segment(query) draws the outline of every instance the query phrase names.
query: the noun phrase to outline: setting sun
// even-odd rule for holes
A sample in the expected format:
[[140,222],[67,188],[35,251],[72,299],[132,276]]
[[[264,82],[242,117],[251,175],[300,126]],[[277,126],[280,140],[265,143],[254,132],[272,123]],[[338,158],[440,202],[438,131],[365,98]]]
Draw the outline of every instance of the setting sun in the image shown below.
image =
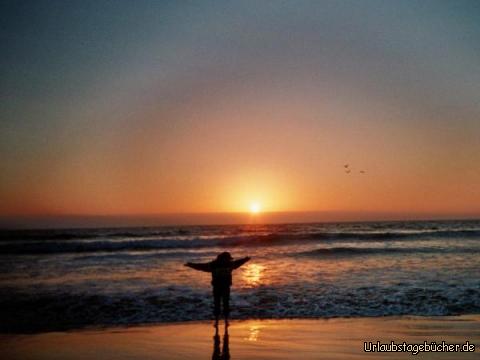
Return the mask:
[[250,212],[255,214],[260,212],[261,210],[261,204],[257,202],[255,202],[250,204]]

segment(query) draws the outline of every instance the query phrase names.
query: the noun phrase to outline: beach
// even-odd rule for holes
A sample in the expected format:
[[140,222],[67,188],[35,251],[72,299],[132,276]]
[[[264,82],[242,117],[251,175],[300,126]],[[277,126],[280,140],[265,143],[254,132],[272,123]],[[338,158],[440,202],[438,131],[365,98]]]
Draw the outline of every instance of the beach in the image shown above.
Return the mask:
[[1,337],[1,358],[5,360],[54,359],[71,360],[92,358],[121,360],[126,359],[228,359],[227,352],[232,360],[253,359],[343,359],[407,359],[413,357],[411,352],[364,352],[364,342],[398,343],[417,344],[430,343],[463,344],[467,342],[476,345],[476,352],[425,352],[415,355],[422,359],[477,359],[480,342],[480,315],[465,315],[448,317],[421,317],[413,316],[370,318],[303,319],[280,320],[256,320],[232,321],[228,329],[228,352],[225,348],[224,323],[219,324],[219,337],[215,340],[215,329],[210,321],[131,327],[118,327],[112,328],[43,333],[32,335],[5,335]]

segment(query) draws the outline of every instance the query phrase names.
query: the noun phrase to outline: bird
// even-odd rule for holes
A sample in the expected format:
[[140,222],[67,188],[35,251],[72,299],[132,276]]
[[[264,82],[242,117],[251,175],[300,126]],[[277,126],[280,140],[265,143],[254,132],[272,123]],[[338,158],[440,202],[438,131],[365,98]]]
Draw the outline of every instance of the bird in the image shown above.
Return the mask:
[[345,163],[344,168],[348,169],[349,165],[350,164],[346,164]]
[[360,170],[361,175],[362,174],[363,174],[367,173],[363,170]]
[[350,174],[351,170],[349,169],[348,168],[345,172],[345,173]]

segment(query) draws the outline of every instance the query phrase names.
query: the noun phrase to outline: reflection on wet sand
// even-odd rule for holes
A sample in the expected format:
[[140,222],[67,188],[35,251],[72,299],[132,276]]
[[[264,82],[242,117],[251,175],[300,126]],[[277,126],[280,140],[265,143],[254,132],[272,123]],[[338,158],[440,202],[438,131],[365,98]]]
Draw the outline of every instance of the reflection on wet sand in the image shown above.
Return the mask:
[[252,325],[249,329],[249,336],[245,338],[246,340],[255,342],[259,339],[258,338],[260,331],[260,326],[256,325]]
[[[256,320],[234,321],[225,329],[215,329],[213,340],[214,347],[212,352],[211,322],[163,324],[161,325],[87,330],[66,332],[51,332],[31,335],[11,336],[3,334],[0,338],[2,359],[42,360],[49,359],[71,360],[100,359],[130,360],[135,359],[159,359],[177,360],[210,358],[214,359],[261,360],[297,359],[306,360],[328,359],[335,360],[404,360],[412,356],[405,353],[365,353],[363,347],[364,341],[380,341],[387,344],[391,341],[413,343],[433,342],[462,343],[468,340],[477,346],[480,335],[480,316],[476,315],[447,317],[415,317],[343,318],[308,320]],[[445,360],[470,359],[475,358],[475,353],[458,353],[452,352],[442,354],[441,358]],[[430,358],[428,353],[423,353],[421,358]],[[234,355],[230,356],[230,345],[233,349]]]
[[228,322],[225,323],[225,330],[223,338],[223,346],[221,350],[220,345],[220,338],[218,330],[218,322],[216,322],[215,325],[215,333],[213,339],[214,348],[213,349],[212,360],[229,360],[230,358],[229,345]]

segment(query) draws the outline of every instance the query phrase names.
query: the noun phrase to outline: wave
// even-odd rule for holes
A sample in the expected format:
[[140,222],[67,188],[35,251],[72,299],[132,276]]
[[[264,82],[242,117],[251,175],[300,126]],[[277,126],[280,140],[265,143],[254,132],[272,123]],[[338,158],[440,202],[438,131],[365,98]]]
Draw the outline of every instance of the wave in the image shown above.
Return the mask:
[[315,239],[393,239],[411,238],[428,236],[439,237],[480,237],[480,227],[469,224],[458,225],[454,227],[448,225],[441,227],[437,226],[415,227],[387,226],[381,223],[375,224],[349,225],[338,226],[316,225],[263,225],[257,228],[253,227],[233,225],[229,226],[197,226],[149,228],[111,228],[89,229],[62,229],[40,230],[0,230],[0,242],[57,241],[98,239],[131,239],[180,238],[184,239],[205,238],[216,238],[231,237],[235,235],[257,236],[262,235],[280,235],[290,237],[295,237]]
[[383,241],[393,239],[391,240],[402,239],[435,238],[456,238],[460,237],[465,238],[476,238],[480,237],[480,230],[476,229],[459,229],[457,230],[431,230],[409,231],[388,231],[380,232],[376,231],[368,232],[370,231],[354,232],[318,232],[310,233],[309,237],[313,239],[338,240],[379,240]]
[[4,230],[0,231],[0,241],[36,241],[40,240],[45,241],[57,241],[80,240],[84,240],[101,238],[105,239],[128,238],[140,238],[163,237],[182,236],[189,235],[190,231],[186,229],[162,230],[129,229],[128,231],[119,231],[119,229],[114,229],[110,230],[102,229],[87,230],[79,229],[77,230],[73,229],[68,231],[54,230]]
[[439,248],[439,247],[406,248],[398,247],[385,247],[381,248],[375,247],[366,248],[354,247],[333,247],[329,248],[323,248],[291,254],[295,256],[342,256],[365,255],[384,255],[389,254],[393,255],[398,254],[422,254],[445,253],[480,253],[480,248],[464,247]]
[[39,241],[35,242],[15,243],[0,244],[0,253],[7,254],[43,254],[66,253],[100,252],[135,251],[164,250],[167,249],[196,249],[222,246],[224,247],[229,246],[266,245],[273,242],[271,241],[281,239],[273,239],[269,235],[264,237],[255,237],[248,239],[248,237],[235,237],[219,239],[199,239],[189,240],[167,239],[148,240],[100,241],[79,241],[57,242],[43,242]]
[[[162,288],[146,289],[142,291],[115,293],[96,293],[42,292],[30,293],[10,291],[0,294],[0,333],[15,333],[55,331],[93,326],[131,325],[136,324],[208,320],[212,319],[211,308],[211,296],[209,288],[202,290],[185,286],[170,286]],[[395,284],[386,287],[374,286],[348,288],[325,284],[319,286],[311,291],[306,292],[299,287],[264,286],[252,289],[238,289],[232,296],[231,319],[268,318],[320,318],[362,316],[418,315],[424,316],[472,314],[480,312],[480,290],[478,282],[470,287],[459,285],[438,288],[425,286],[421,288],[406,284]]]
[[[215,247],[237,247],[283,245],[320,242],[331,243],[357,240],[363,242],[382,242],[394,240],[414,240],[418,239],[431,240],[442,238],[464,238],[473,239],[480,238],[480,230],[446,230],[441,231],[397,232],[344,232],[288,233],[274,233],[262,235],[252,234],[247,234],[235,236],[223,236],[184,238],[175,236],[160,238],[121,239],[111,238],[71,240],[65,241],[54,240],[20,241],[0,242],[0,254],[45,254],[68,253],[134,251],[149,251],[169,249],[189,249]],[[337,248],[337,252],[360,251],[381,251],[379,250],[357,250]],[[113,237],[119,235],[114,233]]]

